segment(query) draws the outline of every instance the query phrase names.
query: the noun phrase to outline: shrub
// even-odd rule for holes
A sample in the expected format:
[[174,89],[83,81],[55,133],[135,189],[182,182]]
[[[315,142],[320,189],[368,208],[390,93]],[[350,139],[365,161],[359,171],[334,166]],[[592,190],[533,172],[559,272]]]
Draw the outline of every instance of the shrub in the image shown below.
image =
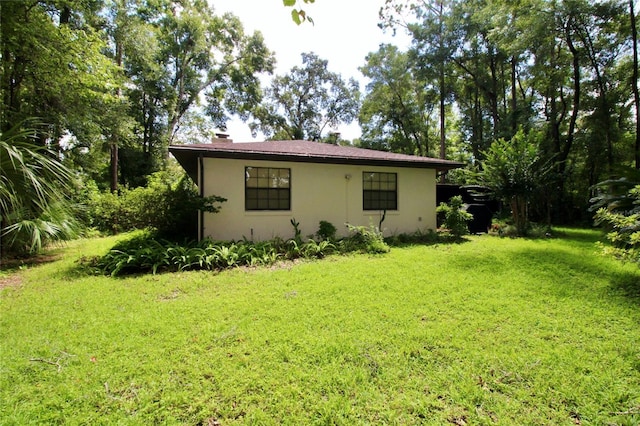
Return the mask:
[[313,240],[309,240],[308,242],[303,245],[302,252],[303,257],[308,258],[320,258],[324,257],[328,254],[332,253],[336,250],[336,246],[328,240],[324,240],[319,242]]
[[327,240],[331,241],[335,240],[337,230],[335,226],[331,223],[323,220],[319,222],[319,228],[317,232],[316,231],[316,236],[322,240]]
[[[508,221],[494,221],[489,231],[489,235],[512,238],[521,237],[522,235],[515,226]],[[553,236],[553,230],[546,224],[541,224],[529,222],[526,233],[526,237],[530,239],[548,238]]]
[[302,244],[302,240],[301,231],[299,225],[300,225],[298,221],[294,218],[293,217],[290,221],[291,224],[294,229],[294,236],[293,240],[296,244],[296,246]]
[[218,196],[203,197],[199,195],[195,186],[186,174],[176,176],[168,172],[157,172],[150,176],[148,186],[131,189],[123,188],[119,194],[94,191],[89,195],[88,208],[89,225],[94,227],[103,232],[116,233],[139,229],[154,229],[161,238],[177,241],[196,237],[197,215],[198,210],[215,213],[221,207],[215,204],[227,201]]
[[133,212],[127,197],[128,191],[125,187],[120,195],[115,193],[107,192],[100,192],[96,189],[95,191],[90,193],[87,202],[87,217],[88,221],[87,225],[95,228],[102,232],[115,234],[136,229],[136,216]]
[[469,233],[467,224],[473,217],[470,213],[466,212],[463,208],[462,196],[455,196],[450,199],[450,204],[442,203],[437,207],[436,212],[444,214],[444,218],[443,227],[447,230],[449,234],[455,238],[459,238]]
[[391,250],[384,240],[383,236],[379,229],[371,224],[369,227],[346,224],[351,234],[340,242],[340,247],[343,252],[358,251],[374,254],[381,253],[386,253]]
[[629,190],[627,194],[627,202],[628,208],[623,211],[602,207],[598,209],[595,218],[596,224],[601,225],[605,225],[610,231],[605,235],[611,246],[603,246],[603,252],[618,258],[622,260],[634,262],[640,266],[640,185],[636,185],[633,189]]

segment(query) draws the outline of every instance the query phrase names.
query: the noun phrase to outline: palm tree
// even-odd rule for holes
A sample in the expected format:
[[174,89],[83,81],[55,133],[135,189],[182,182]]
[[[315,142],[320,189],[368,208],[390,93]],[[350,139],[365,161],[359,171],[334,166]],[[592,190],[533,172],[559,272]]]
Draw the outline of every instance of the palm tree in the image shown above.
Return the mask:
[[33,143],[35,132],[25,127],[24,123],[0,134],[0,254],[16,254],[21,255],[37,253],[49,242],[67,239],[76,236],[79,228],[71,209],[71,204],[67,196],[73,177],[72,172],[60,162],[52,152]]

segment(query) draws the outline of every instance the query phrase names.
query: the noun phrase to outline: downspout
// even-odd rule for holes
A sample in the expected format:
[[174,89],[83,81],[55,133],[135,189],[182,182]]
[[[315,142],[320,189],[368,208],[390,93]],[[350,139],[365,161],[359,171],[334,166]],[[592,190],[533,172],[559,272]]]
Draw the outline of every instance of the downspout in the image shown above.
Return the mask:
[[387,210],[385,209],[384,209],[381,216],[379,223],[378,229],[382,234],[382,224],[384,221],[386,217]]
[[[204,166],[203,156],[200,152],[198,159],[198,171],[199,175],[198,180],[199,180],[198,184],[200,197],[204,197]],[[198,237],[198,241],[201,241],[204,237],[204,211],[200,208],[198,220],[199,224]]]
[[349,182],[352,176],[350,173],[346,173],[344,177],[345,177],[345,223],[349,223]]

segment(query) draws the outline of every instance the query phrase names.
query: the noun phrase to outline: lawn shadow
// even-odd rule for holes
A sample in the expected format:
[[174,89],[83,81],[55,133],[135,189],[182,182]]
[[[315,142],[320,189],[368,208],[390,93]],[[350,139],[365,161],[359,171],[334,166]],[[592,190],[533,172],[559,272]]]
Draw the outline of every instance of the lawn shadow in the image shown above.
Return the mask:
[[635,302],[636,305],[640,305],[640,274],[624,273],[626,274],[621,274],[615,279],[617,280],[612,280],[611,286],[614,291],[622,295]]
[[[540,290],[560,298],[575,297],[597,302],[604,297],[621,300],[636,306],[640,305],[640,268],[613,265],[605,259],[598,256],[596,242],[603,240],[601,233],[586,229],[575,229],[565,228],[557,231],[549,238],[524,238],[528,242],[519,248],[499,250],[495,253],[487,252],[459,255],[455,261],[458,266],[472,270],[476,268],[486,269],[490,268],[510,275],[511,270],[513,277],[524,274],[534,278],[534,282],[540,282]],[[608,285],[594,286],[595,279],[589,277],[606,278]],[[490,236],[486,238],[504,238]],[[584,255],[590,252],[594,255]]]
[[90,257],[82,256],[77,259],[69,266],[60,270],[57,275],[61,278],[68,279],[76,279],[83,278],[91,276],[102,276],[92,263],[96,261],[97,257]]
[[[542,274],[548,274],[556,271],[560,272],[564,271],[568,278],[575,278],[577,274],[598,277],[606,277],[609,284],[603,293],[602,289],[595,288],[590,280],[579,280],[573,279],[559,280],[563,283],[552,291],[559,297],[572,297],[577,296],[597,301],[602,299],[603,295],[615,298],[622,298],[634,305],[640,305],[640,268],[633,270],[629,268],[615,270],[605,263],[597,261],[590,261],[590,257],[585,257],[577,253],[567,250],[543,247],[512,252],[508,258],[511,267],[522,270],[533,267]],[[586,238],[582,241],[593,243],[597,242]]]
[[471,240],[465,236],[459,237],[438,235],[434,234],[428,234],[406,235],[404,234],[385,238],[385,242],[392,248],[403,248],[419,246],[450,245],[456,245],[470,242]]
[[53,263],[58,261],[64,257],[64,247],[57,246],[48,248],[45,252],[28,257],[16,258],[3,258],[0,262],[0,288],[11,287],[16,287],[22,284],[22,278],[19,272],[25,269],[29,269]]
[[116,280],[123,280],[129,278],[133,278],[151,275],[158,275],[177,272],[177,270],[169,268],[163,268],[159,269],[154,273],[151,271],[128,271],[126,267],[121,270],[115,275],[106,274],[101,271],[94,264],[98,257],[85,257],[83,256],[76,260],[71,266],[62,269],[57,273],[55,275],[63,279],[79,279],[89,277],[105,277]]
[[0,271],[11,274],[24,268],[28,268],[57,261],[62,257],[62,252],[58,249],[54,249],[48,251],[45,253],[23,258],[4,258],[0,260]]
[[577,242],[582,243],[591,244],[604,240],[604,234],[601,229],[594,228],[590,229],[580,228],[553,228],[552,235],[556,238]]

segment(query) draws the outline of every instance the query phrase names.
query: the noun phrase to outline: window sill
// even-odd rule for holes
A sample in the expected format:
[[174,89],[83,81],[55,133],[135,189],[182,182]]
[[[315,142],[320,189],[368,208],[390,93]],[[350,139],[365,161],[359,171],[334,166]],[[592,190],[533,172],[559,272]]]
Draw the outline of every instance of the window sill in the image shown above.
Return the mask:
[[[368,215],[366,216],[375,215],[380,215],[384,214],[384,210],[363,210],[363,215]],[[400,215],[400,211],[398,210],[392,210],[394,211],[387,210],[385,215],[389,216]]]
[[244,212],[245,216],[290,216],[292,212],[290,211],[292,210],[245,210]]

